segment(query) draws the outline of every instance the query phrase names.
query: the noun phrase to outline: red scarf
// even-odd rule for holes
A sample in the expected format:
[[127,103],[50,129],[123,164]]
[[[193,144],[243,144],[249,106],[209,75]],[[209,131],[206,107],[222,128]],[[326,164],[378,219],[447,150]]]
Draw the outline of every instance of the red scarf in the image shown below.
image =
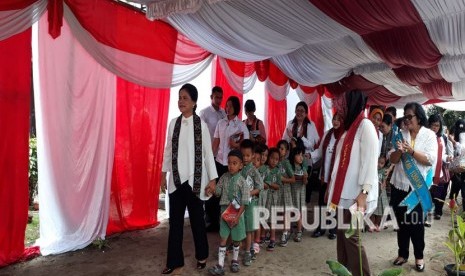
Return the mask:
[[440,180],[440,175],[442,167],[442,158],[443,146],[440,140],[443,137],[438,137],[437,139],[438,147],[438,151],[437,162],[435,170],[435,174],[433,178],[433,183],[435,184],[439,184]]
[[[361,122],[365,117],[363,112],[361,112],[353,123],[348,131],[343,143],[342,147],[340,160],[337,169],[337,173],[336,178],[334,184],[334,188],[332,197],[331,202],[331,207],[335,209],[338,206],[344,185],[345,178],[347,173],[348,167],[350,161],[350,157],[355,136],[356,133]],[[337,147],[337,145],[340,140],[338,140],[335,146],[335,150]],[[336,149],[333,154],[334,159]]]

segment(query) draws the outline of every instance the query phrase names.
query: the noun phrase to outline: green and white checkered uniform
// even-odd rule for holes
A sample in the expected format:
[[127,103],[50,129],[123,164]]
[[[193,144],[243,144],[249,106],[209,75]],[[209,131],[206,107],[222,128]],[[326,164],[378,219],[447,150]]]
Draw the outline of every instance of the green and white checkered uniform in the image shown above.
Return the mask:
[[[264,189],[260,191],[259,197],[258,206],[262,207],[266,207],[267,198],[269,189]],[[262,166],[258,168],[258,171],[261,176],[264,181],[266,177],[269,173],[269,169],[268,166],[264,165],[262,165]]]
[[297,164],[295,165],[294,176],[296,180],[296,182],[295,183],[290,185],[291,186],[291,190],[293,207],[294,207],[300,210],[305,206],[305,202],[306,186],[303,182],[303,176],[307,173],[303,165],[302,166]]
[[[220,196],[221,214],[225,211],[230,203],[236,198],[239,204],[246,206],[249,204],[250,198],[250,191],[245,179],[244,179],[240,173],[233,175],[227,172],[220,178],[217,184],[215,192],[215,196]],[[238,224],[232,228],[222,219],[220,221],[220,238],[226,239],[229,235],[233,241],[242,241],[246,237],[244,215],[241,215],[240,219]]]
[[[253,163],[249,163],[243,168],[241,172],[242,176],[246,179],[247,184],[249,187],[250,191],[257,189],[260,191],[263,190],[263,180],[256,168],[254,167]],[[248,206],[245,207],[244,215],[246,232],[251,232],[257,230],[254,226],[254,209],[258,204],[259,196],[251,196],[251,200]]]
[[[294,206],[293,205],[292,198],[291,185],[293,184],[282,184],[282,189],[280,189],[279,202],[278,201],[279,206],[288,207]],[[286,159],[281,161],[278,165],[281,175],[287,178],[293,177],[294,175],[294,171],[288,159]]]

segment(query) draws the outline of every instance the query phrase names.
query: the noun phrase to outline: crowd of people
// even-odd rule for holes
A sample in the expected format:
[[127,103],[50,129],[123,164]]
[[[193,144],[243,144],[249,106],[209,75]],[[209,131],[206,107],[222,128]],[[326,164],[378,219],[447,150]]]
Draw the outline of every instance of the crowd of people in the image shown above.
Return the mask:
[[[268,145],[264,123],[255,116],[256,107],[253,100],[246,101],[244,106],[246,119],[242,121],[238,118],[241,108],[240,100],[234,96],[227,98],[224,111],[221,107],[224,92],[217,86],[212,89],[210,106],[200,111],[200,117],[195,114],[198,91],[192,84],[185,84],[179,91],[178,105],[181,115],[170,122],[161,178],[161,183],[169,195],[169,232],[167,262],[162,274],[179,274],[184,265],[182,246],[184,213],[187,207],[194,240],[198,270],[206,268],[209,253],[206,231],[219,232],[218,263],[207,270],[212,275],[225,275],[225,255],[232,254],[231,273],[240,271],[239,253],[241,244],[245,252],[241,260],[244,266],[251,266],[261,248],[272,252],[277,245],[285,247],[291,239],[296,242],[302,242],[307,189],[318,189],[319,220],[312,234],[315,239],[329,232],[328,238],[336,241],[338,261],[344,265],[355,275],[370,275],[368,258],[357,234],[346,238],[344,226],[352,221],[353,208],[371,217],[373,222],[367,229],[370,233],[382,231],[382,221],[386,208],[392,206],[397,224],[398,255],[392,263],[400,266],[408,261],[410,239],[413,243],[416,270],[423,271],[425,267],[423,252],[425,247],[424,234],[429,211],[435,219],[441,219],[443,203],[439,199],[446,199],[449,182],[446,164],[465,147],[465,121],[459,120],[449,136],[444,134],[440,113],[427,117],[422,106],[416,103],[408,103],[404,108],[404,117],[397,119],[395,107],[371,106],[366,118],[367,97],[362,91],[354,90],[333,98],[333,127],[320,138],[314,123],[308,118],[308,105],[301,101],[295,106],[295,118],[288,122],[281,140],[275,145]],[[266,228],[257,222],[257,206],[274,215],[273,209],[280,209],[283,227],[277,231],[275,222],[272,218]],[[465,189],[463,173],[452,176],[451,196],[454,200],[458,193]],[[344,219],[335,226],[328,227],[327,214]],[[311,174],[318,167],[318,181],[311,180]],[[295,223],[290,224],[291,210],[299,210],[293,213]],[[362,248],[362,261],[359,260],[359,248]],[[166,172],[170,172],[168,183],[166,177]]]

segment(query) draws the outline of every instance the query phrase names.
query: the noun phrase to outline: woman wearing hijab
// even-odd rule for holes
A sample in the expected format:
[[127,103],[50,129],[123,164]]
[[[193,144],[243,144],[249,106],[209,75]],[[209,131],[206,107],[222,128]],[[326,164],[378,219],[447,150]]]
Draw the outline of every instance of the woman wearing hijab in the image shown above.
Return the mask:
[[421,105],[414,102],[406,104],[404,108],[404,123],[407,129],[405,130],[400,130],[395,139],[395,149],[391,150],[389,156],[391,163],[396,164],[391,180],[391,200],[390,204],[393,208],[399,228],[397,232],[398,251],[398,255],[393,264],[399,266],[407,262],[409,255],[409,250],[410,240],[412,241],[415,259],[415,269],[420,272],[424,270],[425,266],[423,257],[423,253],[425,246],[425,239],[424,214],[432,210],[433,204],[429,190],[429,188],[432,183],[433,169],[437,161],[438,149],[437,137],[435,133],[427,128],[428,122],[425,112]]
[[[333,128],[332,128],[325,133],[319,146],[316,150],[311,153],[313,163],[315,163],[321,159],[323,163],[320,172],[320,177],[321,183],[319,193],[318,204],[320,208],[319,224],[317,228],[312,235],[312,237],[317,238],[325,234],[326,227],[322,227],[322,221],[323,213],[321,208],[323,208],[327,202],[325,198],[326,193],[330,176],[330,172],[332,171],[332,161],[334,161],[333,154],[336,144],[338,140],[342,135],[344,131],[343,121],[339,113],[335,113],[332,119]],[[336,238],[336,227],[329,229],[329,233],[328,238],[332,240]]]
[[166,172],[170,172],[168,188],[169,198],[169,230],[167,260],[167,265],[161,274],[180,274],[184,264],[184,259],[182,247],[183,239],[184,213],[187,206],[195,247],[195,256],[197,260],[197,269],[205,268],[208,255],[208,243],[204,220],[203,200],[208,199],[211,195],[217,175],[208,127],[195,112],[198,95],[196,87],[190,84],[184,84],[179,91],[178,107],[182,114],[170,122],[164,154],[164,160],[162,169],[161,184],[166,190]]
[[[337,260],[344,265],[355,275],[361,275],[362,270],[364,275],[370,275],[370,269],[364,247],[359,244],[358,230],[350,237],[345,236],[346,229],[342,226],[350,223],[352,217],[349,207],[355,208],[360,211],[370,213],[377,207],[378,185],[377,161],[378,157],[378,140],[374,124],[363,115],[367,100],[363,92],[357,90],[353,90],[336,98],[334,102],[337,113],[341,115],[345,131],[337,141],[332,173],[329,180],[328,199],[328,207],[333,211],[337,206],[337,211],[343,213],[343,225],[338,224],[337,241]],[[359,245],[361,249],[361,263],[359,259]]]

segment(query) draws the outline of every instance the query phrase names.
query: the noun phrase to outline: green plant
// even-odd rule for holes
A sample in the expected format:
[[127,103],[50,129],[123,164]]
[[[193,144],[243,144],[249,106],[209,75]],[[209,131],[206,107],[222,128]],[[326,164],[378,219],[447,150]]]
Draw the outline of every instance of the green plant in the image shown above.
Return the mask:
[[[363,226],[363,221],[364,213],[358,210],[352,214],[352,218],[349,229],[345,233],[345,237],[349,238],[357,232],[358,234],[359,253],[360,275],[364,276],[362,266],[362,249],[361,230]],[[328,260],[326,261],[333,275],[344,276],[351,276],[352,274],[346,267],[337,261],[333,260]],[[397,276],[403,273],[403,268],[392,268],[382,271],[378,276]]]
[[97,239],[93,241],[92,245],[100,250],[104,250],[106,248],[111,249],[111,247],[109,245],[107,240],[99,238],[97,238]]
[[28,175],[29,179],[29,206],[32,206],[34,198],[37,194],[38,190],[38,173],[37,152],[37,138],[34,137],[29,139],[29,171]]
[[454,203],[453,207],[452,205],[446,202],[449,207],[451,211],[452,228],[449,232],[447,241],[445,244],[447,247],[453,254],[455,258],[455,269],[458,274],[458,271],[465,271],[465,223],[462,215],[456,213],[458,208]]

